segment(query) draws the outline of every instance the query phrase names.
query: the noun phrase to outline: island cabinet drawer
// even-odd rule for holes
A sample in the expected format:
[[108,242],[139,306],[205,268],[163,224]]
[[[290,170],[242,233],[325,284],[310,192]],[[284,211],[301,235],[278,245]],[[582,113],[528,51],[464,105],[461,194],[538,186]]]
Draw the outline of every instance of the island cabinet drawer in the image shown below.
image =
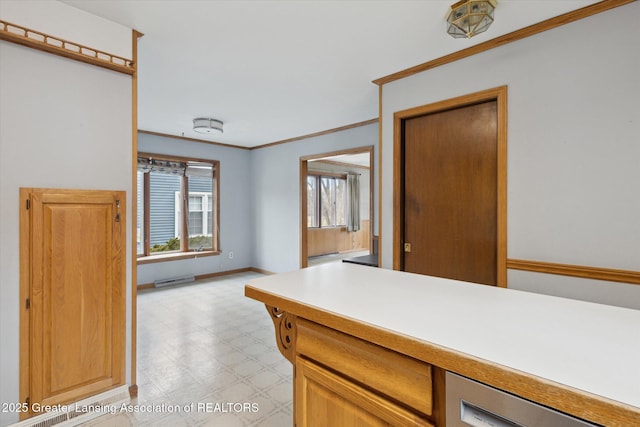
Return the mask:
[[393,351],[303,319],[298,317],[297,328],[296,349],[297,354],[314,361],[387,398],[426,416],[433,416],[433,385],[431,365]]
[[386,427],[390,426],[425,427],[435,427],[425,417],[362,387],[343,376],[332,372],[302,357],[297,357],[295,363],[296,368],[295,389],[295,397],[296,405],[295,414],[296,420],[295,425],[299,427],[331,426],[340,427]]

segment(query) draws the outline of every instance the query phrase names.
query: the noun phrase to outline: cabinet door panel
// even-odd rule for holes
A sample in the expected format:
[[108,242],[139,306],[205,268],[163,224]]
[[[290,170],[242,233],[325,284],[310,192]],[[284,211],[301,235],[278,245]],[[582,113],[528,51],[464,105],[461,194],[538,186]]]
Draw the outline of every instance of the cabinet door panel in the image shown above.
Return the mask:
[[125,303],[124,251],[125,229],[125,193],[112,191],[54,190],[25,189],[31,203],[31,216],[29,238],[31,272],[30,291],[30,340],[29,395],[32,402],[47,405],[65,404],[124,383]]
[[407,356],[300,318],[297,321],[296,351],[307,359],[316,361],[330,367],[343,376],[349,378],[369,389],[376,390],[377,394],[389,396],[415,411],[430,417],[433,412],[432,370],[430,365]]
[[428,421],[390,401],[367,390],[343,377],[337,375],[301,357],[296,358],[296,423],[299,427],[306,426],[388,426],[433,426]]

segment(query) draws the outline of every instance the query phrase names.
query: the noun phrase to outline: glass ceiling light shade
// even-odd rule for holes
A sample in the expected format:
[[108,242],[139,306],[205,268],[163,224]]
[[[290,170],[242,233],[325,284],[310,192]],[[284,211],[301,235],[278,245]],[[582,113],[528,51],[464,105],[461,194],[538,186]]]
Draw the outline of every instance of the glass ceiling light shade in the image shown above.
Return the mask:
[[448,28],[446,32],[455,38],[470,38],[475,35],[486,31],[492,23],[494,19],[494,10],[497,4],[497,0],[461,0],[451,6],[447,18]]
[[210,134],[218,132],[223,134],[223,122],[219,120],[211,118],[197,118],[193,120],[193,131],[204,134]]

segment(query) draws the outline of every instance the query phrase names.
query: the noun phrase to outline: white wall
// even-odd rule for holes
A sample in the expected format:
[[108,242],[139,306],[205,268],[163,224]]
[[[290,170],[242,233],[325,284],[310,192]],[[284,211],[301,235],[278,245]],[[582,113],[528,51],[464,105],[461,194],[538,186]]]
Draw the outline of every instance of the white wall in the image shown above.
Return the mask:
[[[19,187],[123,190],[127,192],[127,215],[131,219],[131,80],[130,76],[5,42],[0,42],[0,311],[0,402],[18,402],[19,384],[19,239]],[[58,2],[37,2],[37,7],[44,6],[48,14],[49,32],[57,36],[55,25],[66,28],[77,23],[75,9]],[[0,11],[0,18],[19,24],[34,27],[33,23],[17,19],[33,2],[3,2]],[[95,17],[95,26],[113,34],[115,39],[125,39],[131,44],[131,30],[118,26],[105,26],[102,19]],[[126,380],[130,381],[130,304],[127,300],[127,363]],[[18,414],[1,411],[0,418],[1,427],[17,421]],[[127,299],[131,292],[131,268],[127,262]],[[128,226],[126,251],[131,254],[131,232]],[[99,49],[107,50],[102,46],[95,45]],[[83,21],[85,26],[92,22]],[[129,35],[121,38],[123,32]]]
[[255,225],[255,253],[254,266],[272,272],[283,272],[300,268],[300,157],[359,147],[376,146],[374,153],[374,165],[377,161],[378,123],[285,144],[271,146],[252,151],[252,202],[252,221]]
[[132,35],[131,30],[117,23],[99,17],[55,0],[1,0],[0,5],[0,19],[18,25],[112,54],[127,58],[132,58]]
[[[495,87],[508,84],[508,258],[572,264],[617,269],[640,270],[640,194],[636,187],[640,181],[640,78],[640,27],[638,21],[640,2],[635,2],[474,56],[387,84],[383,88],[383,176],[382,201],[383,267],[390,268],[392,264],[393,172],[393,112]],[[621,284],[510,271],[508,287],[640,308],[640,286]]]
[[[250,210],[251,182],[250,151],[241,149],[139,133],[138,140],[138,150],[144,152],[216,160],[220,161],[220,247],[221,255],[141,265],[138,266],[138,284],[151,283],[155,280],[176,277],[188,274],[199,275],[245,268],[253,266],[253,216]],[[231,250],[234,254],[233,259],[229,259],[228,255]]]
[[[155,280],[190,274],[200,275],[250,267],[254,267],[273,272],[280,272],[299,268],[300,256],[300,204],[299,171],[300,157],[359,147],[376,146],[378,138],[378,124],[373,124],[300,141],[252,150],[233,148],[140,133],[138,139],[138,150],[142,152],[220,160],[220,234],[222,255],[149,264],[138,265],[138,284],[150,283]],[[234,251],[234,259],[227,258],[230,251]],[[369,218],[367,209],[362,218]],[[368,192],[368,181],[364,187]]]

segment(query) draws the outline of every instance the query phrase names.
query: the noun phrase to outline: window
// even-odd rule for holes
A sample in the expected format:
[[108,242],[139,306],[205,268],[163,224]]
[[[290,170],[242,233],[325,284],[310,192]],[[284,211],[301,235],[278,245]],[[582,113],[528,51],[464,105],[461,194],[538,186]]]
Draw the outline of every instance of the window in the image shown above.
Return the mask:
[[[189,249],[199,251],[208,250],[212,247],[213,215],[213,196],[211,192],[203,193],[201,192],[189,191],[187,226],[189,233]],[[182,219],[180,197],[181,192],[175,192],[176,201],[175,206],[175,236],[179,237],[182,224]]]
[[345,226],[346,222],[347,202],[346,179],[342,176],[307,175],[307,221],[308,227],[330,227]]
[[137,249],[138,256],[147,256],[165,253],[176,253],[210,251],[218,252],[218,201],[217,203],[219,162],[202,160],[169,157],[140,153],[138,160],[138,175]]

